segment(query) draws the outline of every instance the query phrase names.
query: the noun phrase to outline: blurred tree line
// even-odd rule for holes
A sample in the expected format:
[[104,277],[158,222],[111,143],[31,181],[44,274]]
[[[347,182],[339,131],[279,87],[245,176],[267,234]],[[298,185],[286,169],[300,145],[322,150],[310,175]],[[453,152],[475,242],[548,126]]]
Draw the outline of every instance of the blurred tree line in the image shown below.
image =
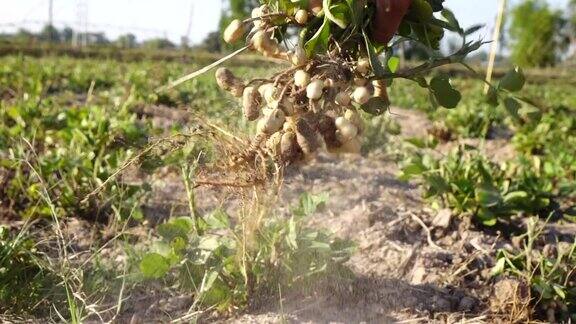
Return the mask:
[[19,29],[15,34],[6,34],[0,35],[0,40],[7,42],[30,45],[40,43],[48,43],[67,45],[78,45],[101,46],[105,45],[110,46],[115,46],[121,48],[136,48],[138,47],[148,49],[175,49],[177,46],[169,40],[164,38],[157,38],[151,39],[141,42],[138,41],[135,35],[130,33],[121,35],[114,40],[109,40],[103,32],[78,32],[69,27],[66,27],[60,30],[51,25],[46,25],[40,32],[34,33],[25,29]]
[[223,7],[219,24],[219,30],[209,33],[199,48],[212,52],[220,52],[226,50],[232,50],[236,48],[231,45],[227,44],[222,41],[222,35],[224,30],[233,19],[243,19],[251,15],[252,10],[260,5],[260,0],[228,0],[227,7]]
[[[525,67],[538,67],[553,66],[563,61],[571,59],[576,63],[576,0],[569,0],[567,7],[561,10],[553,9],[546,0],[521,0],[505,14],[508,27],[501,37],[502,44],[509,50],[510,59],[513,63]],[[45,42],[50,42],[60,44],[100,45],[115,46],[121,48],[173,49],[179,47],[166,38],[158,38],[139,42],[134,34],[124,34],[113,40],[109,40],[104,33],[84,33],[75,31],[68,27],[59,30],[53,26],[47,25],[38,34],[22,29],[11,35],[0,35],[0,40],[30,44]],[[259,0],[227,0],[222,10],[219,26],[219,30],[209,33],[202,43],[192,48],[213,52],[229,51],[236,48],[223,42],[221,37],[224,29],[233,19],[242,18],[249,16],[253,8],[259,6]],[[415,43],[405,42],[399,53],[408,60],[419,60],[426,59],[429,53]],[[448,37],[448,42],[443,49],[447,51],[454,51],[458,45],[458,41]],[[482,52],[476,55],[476,60],[485,60],[486,53]],[[183,44],[182,48],[188,49],[187,44]]]
[[540,67],[553,66],[567,57],[576,44],[576,0],[570,0],[567,10],[553,10],[546,0],[523,0],[511,9],[510,16],[509,37],[511,53],[511,59],[514,63],[523,67]]

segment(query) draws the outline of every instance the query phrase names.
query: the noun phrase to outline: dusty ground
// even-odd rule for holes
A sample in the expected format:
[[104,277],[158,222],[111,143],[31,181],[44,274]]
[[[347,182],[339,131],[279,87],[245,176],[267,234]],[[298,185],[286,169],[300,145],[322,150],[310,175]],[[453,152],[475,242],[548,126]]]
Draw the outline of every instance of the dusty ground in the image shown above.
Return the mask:
[[[482,304],[491,291],[487,269],[492,266],[495,249],[504,245],[496,237],[468,230],[469,226],[452,217],[449,211],[436,212],[424,206],[417,186],[397,180],[398,167],[388,159],[376,157],[338,157],[322,155],[310,165],[287,171],[281,195],[281,205],[286,206],[294,203],[302,192],[318,193],[329,192],[330,199],[325,209],[313,217],[309,225],[328,229],[339,236],[355,241],[359,249],[348,264],[358,278],[351,282],[328,284],[311,294],[296,290],[288,293],[280,300],[267,301],[236,318],[221,321],[235,323],[270,323],[283,321],[313,323],[357,323],[361,322],[376,323],[404,321],[417,322],[439,321],[453,322],[468,318],[482,320],[487,305]],[[402,125],[403,137],[425,136],[431,124],[422,113],[394,108],[395,119]],[[184,192],[180,179],[167,177],[156,183],[158,190],[157,201],[185,202],[185,198],[174,194]],[[202,188],[197,195],[200,207],[211,208],[225,197],[225,193]],[[484,150],[496,159],[505,157],[511,150],[499,140],[486,143]],[[455,145],[449,143],[439,147],[445,152]],[[150,209],[151,214],[158,215],[162,208]]]
[[[450,285],[460,283],[468,270],[465,266],[458,274],[456,270],[466,262],[471,261],[488,264],[495,240],[479,233],[454,231],[433,246],[427,242],[426,230],[418,224],[418,220],[431,224],[437,214],[424,207],[414,186],[396,180],[396,166],[388,161],[366,158],[349,159],[333,158],[323,158],[315,163],[287,176],[282,198],[285,202],[294,201],[299,193],[306,191],[315,193],[330,192],[330,199],[325,210],[314,217],[310,225],[329,229],[339,236],[353,240],[359,248],[348,264],[358,278],[344,287],[333,287],[315,295],[302,297],[295,291],[296,298],[285,297],[282,303],[284,314],[278,314],[278,302],[238,318],[231,322],[274,322],[283,316],[291,321],[319,323],[337,322],[346,323],[363,322],[378,323],[420,318],[423,322],[433,318],[458,320],[466,316],[476,316],[485,309],[476,297],[488,292],[465,291]],[[433,234],[451,230],[440,224],[435,230],[432,224]],[[447,223],[446,227],[455,226]]]
[[[330,198],[326,207],[312,218],[310,226],[327,229],[341,237],[353,240],[359,248],[348,264],[356,276],[352,281],[325,283],[316,288],[286,292],[281,300],[277,298],[259,301],[244,314],[232,319],[219,319],[225,323],[275,323],[280,322],[315,323],[458,322],[482,322],[495,320],[494,313],[487,317],[488,306],[486,302],[492,291],[492,281],[488,273],[493,264],[496,249],[510,245],[496,233],[488,234],[477,231],[445,210],[439,212],[429,209],[421,200],[417,186],[397,180],[398,166],[390,160],[377,155],[365,157],[338,157],[323,155],[309,165],[287,171],[280,197],[282,207],[294,203],[302,192],[317,193],[329,192]],[[151,296],[142,291],[141,296],[134,296],[124,304],[123,316],[117,318],[120,322],[141,323],[151,320],[162,321],[178,318],[187,313],[193,301],[190,296]],[[154,181],[153,199],[145,212],[152,221],[178,214],[179,209],[186,210],[185,190],[179,175],[167,174]],[[395,117],[402,127],[404,137],[425,136],[430,124],[424,115],[413,111],[394,109]],[[64,230],[75,251],[80,255],[90,252],[93,232],[74,219],[66,223]],[[225,191],[202,187],[197,193],[198,207],[209,210],[224,200],[229,202],[227,207],[233,211],[236,202],[229,199]],[[497,160],[505,158],[513,151],[502,140],[495,139],[484,144],[485,153]],[[162,124],[175,119],[173,115],[157,117],[156,123]],[[456,144],[450,143],[440,146],[439,151],[446,151]],[[103,249],[102,254],[110,253],[115,257],[114,251]]]

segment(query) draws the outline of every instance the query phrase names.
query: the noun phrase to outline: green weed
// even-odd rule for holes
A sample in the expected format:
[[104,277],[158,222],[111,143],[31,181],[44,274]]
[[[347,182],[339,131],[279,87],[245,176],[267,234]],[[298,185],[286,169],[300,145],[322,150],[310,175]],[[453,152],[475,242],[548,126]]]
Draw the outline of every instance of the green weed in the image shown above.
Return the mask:
[[489,226],[496,225],[501,218],[510,216],[522,212],[530,214],[537,214],[547,210],[551,202],[551,188],[541,181],[535,173],[528,167],[517,167],[506,164],[499,166],[492,162],[472,148],[464,146],[460,146],[441,159],[436,158],[428,154],[416,153],[405,160],[400,177],[405,180],[416,179],[422,187],[424,198],[431,201],[436,205],[450,208],[459,214],[468,214],[484,225]]
[[519,237],[523,245],[523,249],[514,253],[502,250],[498,253],[498,260],[496,265],[493,269],[493,275],[506,275],[517,276],[530,284],[533,292],[533,302],[541,313],[551,322],[563,322],[576,320],[576,239],[573,243],[565,242],[556,242],[543,247],[539,246],[545,225],[533,218],[527,222],[527,232]]
[[[23,228],[18,234],[11,233],[6,227],[0,225],[0,311],[15,314],[29,314],[41,310],[45,310],[53,304],[63,303],[62,297],[58,302],[58,296],[63,297],[63,291],[58,285],[60,279],[47,262],[45,257],[36,249],[36,244],[27,232],[27,227]],[[46,300],[46,296],[51,296],[50,301]]]
[[174,218],[158,227],[157,232],[160,237],[153,245],[152,251],[144,256],[140,264],[141,271],[145,278],[165,280],[195,294],[198,305],[206,307],[215,306],[222,311],[246,305],[250,298],[259,292],[268,291],[276,292],[279,284],[284,289],[296,286],[305,287],[316,280],[332,275],[341,275],[349,271],[342,265],[351,255],[353,248],[350,242],[336,239],[325,232],[306,228],[304,224],[306,217],[314,213],[316,209],[326,201],[327,195],[315,196],[304,194],[288,218],[283,217],[266,208],[251,206],[251,210],[245,210],[240,219],[234,220],[222,210],[216,210],[200,219],[198,232],[194,228],[194,220],[189,217]]

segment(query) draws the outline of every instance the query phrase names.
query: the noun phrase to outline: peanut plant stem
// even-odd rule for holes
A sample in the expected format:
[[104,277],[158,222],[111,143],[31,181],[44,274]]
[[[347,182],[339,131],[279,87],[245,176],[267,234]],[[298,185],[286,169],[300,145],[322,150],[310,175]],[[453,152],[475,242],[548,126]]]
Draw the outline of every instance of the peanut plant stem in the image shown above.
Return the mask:
[[251,46],[245,46],[234,52],[203,68],[199,70],[187,75],[180,78],[174,81],[169,84],[156,89],[157,93],[166,91],[171,89],[181,84],[191,80],[207,72],[228,60],[241,53]]
[[193,221],[193,226],[196,233],[200,234],[198,223],[198,219],[196,209],[195,193],[192,184],[191,186],[192,178],[191,180],[192,174],[196,175],[195,174],[196,165],[192,166],[186,165],[182,165],[181,170],[182,171],[183,181],[187,195],[188,204],[190,215]]
[[384,74],[379,77],[370,78],[371,81],[378,80],[384,80],[397,78],[412,79],[414,76],[423,74],[434,69],[434,68],[446,65],[454,64],[462,62],[461,60],[455,56],[451,56],[445,58],[422,64],[410,69],[408,69],[394,73],[388,73]]

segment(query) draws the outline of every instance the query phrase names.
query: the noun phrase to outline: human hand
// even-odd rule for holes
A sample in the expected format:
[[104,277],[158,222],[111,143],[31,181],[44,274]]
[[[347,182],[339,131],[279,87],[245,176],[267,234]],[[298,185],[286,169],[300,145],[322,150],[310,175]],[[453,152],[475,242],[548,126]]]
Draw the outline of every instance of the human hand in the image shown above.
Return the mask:
[[379,43],[386,44],[391,40],[398,30],[399,27],[411,4],[412,0],[376,0],[376,14],[373,26],[372,36],[374,41]]
[[309,9],[314,13],[312,14],[316,15],[322,10],[323,2],[322,0],[309,0]]
[[[397,32],[401,22],[407,12],[413,0],[375,0],[376,4],[376,14],[372,32],[373,40],[379,43],[385,44],[389,42]],[[309,9],[315,14],[322,10],[322,0],[309,0]],[[360,2],[365,0],[356,0]]]

